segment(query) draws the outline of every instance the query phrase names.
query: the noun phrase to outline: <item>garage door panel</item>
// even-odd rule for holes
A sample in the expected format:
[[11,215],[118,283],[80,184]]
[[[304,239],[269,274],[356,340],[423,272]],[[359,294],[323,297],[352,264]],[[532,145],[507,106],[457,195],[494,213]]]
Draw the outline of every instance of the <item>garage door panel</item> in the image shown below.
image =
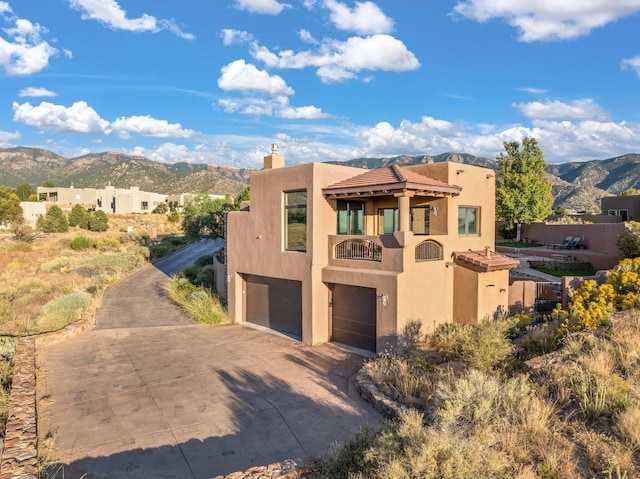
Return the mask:
[[302,334],[302,305],[301,282],[251,275],[246,275],[246,321],[301,338]]
[[372,351],[376,351],[376,293],[375,289],[356,286],[333,284],[332,289],[333,293],[332,298],[332,340],[351,346]]

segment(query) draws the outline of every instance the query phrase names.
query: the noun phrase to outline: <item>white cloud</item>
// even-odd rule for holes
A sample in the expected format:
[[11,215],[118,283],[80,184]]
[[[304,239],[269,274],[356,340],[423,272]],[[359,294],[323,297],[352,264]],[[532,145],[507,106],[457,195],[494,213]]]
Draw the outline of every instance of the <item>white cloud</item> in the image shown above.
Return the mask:
[[273,15],[278,15],[284,8],[290,8],[290,5],[273,0],[236,0],[235,4],[236,8],[253,13]]
[[48,42],[42,39],[43,35],[47,33],[47,29],[26,19],[21,19],[14,15],[8,3],[0,1],[0,13],[5,22],[12,23],[12,27],[2,29],[8,35],[8,40],[0,36],[0,64],[9,75],[29,75],[40,71],[47,67],[51,57],[58,53],[57,49],[52,47]]
[[79,101],[68,107],[47,102],[43,102],[37,106],[33,106],[29,103],[18,104],[17,102],[13,102],[14,121],[44,129],[50,129],[60,133],[78,133],[96,135],[103,135],[111,133],[109,122],[101,118],[93,108],[89,107],[85,101]]
[[539,95],[547,93],[547,90],[538,88],[530,87],[524,87],[517,90],[527,93]]
[[290,95],[294,94],[294,90],[288,86],[284,80],[278,75],[270,75],[267,71],[259,70],[252,64],[246,64],[244,60],[237,60],[221,68],[221,76],[218,80],[218,85],[221,89],[229,91],[238,91],[259,93],[271,95]]
[[284,96],[280,96],[272,99],[254,98],[232,99],[222,99],[217,102],[223,109],[226,113],[239,113],[247,115],[260,116],[271,116],[288,119],[296,119],[315,120],[329,117],[330,115],[322,111],[322,109],[311,105],[310,106],[294,107],[290,106],[288,97]]
[[634,57],[622,60],[621,65],[622,70],[632,70],[640,79],[640,55]]
[[165,120],[159,120],[148,115],[142,116],[120,117],[111,123],[111,127],[123,138],[130,138],[130,133],[136,133],[144,136],[159,137],[190,138],[196,133],[193,130],[185,129],[178,123],[171,124]]
[[462,0],[455,5],[453,11],[454,15],[482,22],[497,18],[503,19],[510,25],[518,29],[520,33],[519,39],[524,42],[563,40],[575,38],[589,34],[595,28],[602,27],[621,18],[640,13],[640,0],[622,0],[618,1],[604,0],[574,1],[542,0]]
[[512,105],[520,111],[524,116],[534,119],[579,119],[608,120],[608,115],[591,99],[583,99],[575,100],[569,103],[558,101],[553,101],[548,99],[543,101],[538,101],[526,103],[515,103]]
[[379,7],[374,3],[369,1],[361,2],[356,2],[355,6],[352,10],[346,5],[335,0],[325,0],[324,5],[331,11],[330,18],[337,28],[342,30],[354,32],[363,35],[378,33],[389,33],[393,28],[393,21],[385,15]]
[[18,94],[19,97],[54,97],[58,94],[45,88],[37,87],[28,87],[20,90]]
[[68,0],[72,7],[83,12],[82,19],[90,19],[99,21],[111,28],[115,30],[122,30],[138,32],[157,32],[163,30],[168,30],[182,38],[193,40],[195,37],[191,34],[183,32],[175,23],[173,20],[162,19],[158,20],[153,16],[146,14],[146,13],[137,18],[127,18],[126,13],[115,0]]
[[239,44],[245,44],[254,41],[254,37],[251,33],[244,31],[232,29],[221,29],[221,35],[223,39],[223,45],[227,46]]
[[300,38],[303,42],[313,44],[317,44],[319,43],[308,30],[304,29],[303,29],[298,32]]
[[[0,130],[0,148],[6,148],[12,146],[11,143],[12,141],[17,140],[21,138],[21,134],[18,132],[13,132],[13,133]],[[1,7],[2,9],[2,2],[0,2],[0,13],[2,12]]]
[[319,47],[318,53],[307,51],[296,53],[290,50],[281,51],[276,54],[264,47],[253,44],[252,55],[270,67],[299,69],[312,66],[318,68],[317,73],[324,83],[340,82],[352,78],[361,70],[404,71],[416,69],[421,65],[414,54],[407,49],[403,42],[389,35],[377,34],[366,37],[352,37],[343,42],[332,40],[327,41]]
[[71,50],[67,49],[63,49],[63,52],[66,58],[71,59],[73,58],[73,54]]

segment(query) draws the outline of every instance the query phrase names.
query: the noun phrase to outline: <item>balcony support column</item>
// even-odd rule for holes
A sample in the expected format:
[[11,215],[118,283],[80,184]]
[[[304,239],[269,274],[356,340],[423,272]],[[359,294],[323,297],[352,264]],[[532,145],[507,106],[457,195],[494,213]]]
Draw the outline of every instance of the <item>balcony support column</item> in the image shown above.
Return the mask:
[[411,231],[410,214],[410,205],[411,199],[414,195],[414,192],[410,191],[404,191],[404,192],[396,194],[398,201],[399,227],[399,231],[395,232],[394,235],[400,246],[404,247],[408,245],[410,238],[414,235]]

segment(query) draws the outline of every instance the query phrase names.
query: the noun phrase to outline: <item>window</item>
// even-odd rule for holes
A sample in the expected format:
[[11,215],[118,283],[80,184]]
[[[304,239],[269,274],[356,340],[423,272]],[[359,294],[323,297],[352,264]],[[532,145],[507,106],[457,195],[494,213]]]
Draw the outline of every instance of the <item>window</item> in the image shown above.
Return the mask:
[[306,229],[307,211],[307,191],[301,191],[285,192],[285,249],[292,251],[306,251],[306,237],[307,233]]
[[398,231],[398,208],[382,208],[378,210],[378,235],[388,234],[392,234],[396,231]]
[[143,211],[147,211],[148,209],[148,203],[147,201],[143,201],[142,203],[141,201],[141,210]]
[[618,215],[621,216],[622,221],[626,222],[627,220],[628,222],[628,209],[621,209],[618,211]]
[[479,227],[478,228],[479,214],[479,209],[476,207],[459,207],[458,214],[458,231],[460,236],[473,236],[478,235]]
[[411,208],[411,230],[414,234],[419,235],[429,235],[430,211],[430,207],[419,207]]
[[338,201],[337,208],[337,234],[352,235],[364,235],[364,203],[355,201]]
[[608,211],[608,215],[615,216],[617,215],[617,210],[613,209],[609,209]]

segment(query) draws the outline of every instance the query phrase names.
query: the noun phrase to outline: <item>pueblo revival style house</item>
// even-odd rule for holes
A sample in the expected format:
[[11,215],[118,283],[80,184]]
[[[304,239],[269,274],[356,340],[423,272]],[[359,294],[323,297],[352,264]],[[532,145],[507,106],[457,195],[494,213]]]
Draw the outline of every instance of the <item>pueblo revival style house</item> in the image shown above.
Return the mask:
[[508,305],[509,270],[518,263],[491,250],[494,244],[495,179],[493,170],[457,163],[420,164],[407,167],[392,166],[370,170],[320,163],[310,163],[286,167],[274,144],[271,155],[265,157],[264,169],[251,174],[251,201],[239,211],[228,213],[226,252],[228,306],[232,321],[253,323],[280,331],[311,345],[331,341],[374,352],[396,345],[398,336],[409,321],[420,321],[426,333],[447,322],[475,323]]

